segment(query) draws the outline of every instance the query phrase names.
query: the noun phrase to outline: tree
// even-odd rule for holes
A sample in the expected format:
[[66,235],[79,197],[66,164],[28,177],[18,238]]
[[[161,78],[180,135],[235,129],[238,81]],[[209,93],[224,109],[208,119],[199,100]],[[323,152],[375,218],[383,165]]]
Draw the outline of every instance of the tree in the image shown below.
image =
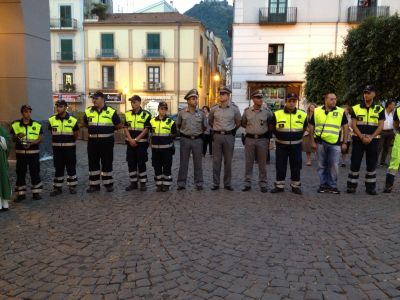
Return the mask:
[[400,19],[397,14],[393,16],[385,18],[370,18],[365,21],[358,27],[350,30],[344,42],[345,48],[345,53],[343,63],[343,73],[344,79],[347,84],[345,98],[351,103],[355,103],[361,95],[363,89],[366,84],[372,84],[376,86],[378,93],[378,98],[383,100],[388,99],[394,99],[398,100],[400,96],[400,53],[399,49],[400,33]]
[[102,3],[92,3],[92,6],[91,13],[98,16],[99,20],[105,20],[107,15],[107,5]]
[[330,92],[335,92],[337,96],[339,105],[344,102],[343,95],[343,78],[342,74],[343,58],[342,56],[333,56],[332,53],[326,55],[322,55],[316,58],[311,59],[306,65],[306,75],[305,94],[308,102],[313,102],[318,104],[322,104],[324,100],[324,95]]

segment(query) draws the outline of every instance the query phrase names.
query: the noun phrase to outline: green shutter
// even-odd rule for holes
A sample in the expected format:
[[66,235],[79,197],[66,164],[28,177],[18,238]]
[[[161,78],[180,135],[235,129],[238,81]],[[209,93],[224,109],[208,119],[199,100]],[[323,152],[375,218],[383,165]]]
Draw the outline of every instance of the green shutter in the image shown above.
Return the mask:
[[61,42],[61,59],[67,61],[72,61],[73,59],[73,58],[72,39],[62,39]]
[[147,48],[150,50],[160,50],[160,35],[158,34],[148,34],[147,37]]
[[114,56],[114,43],[113,34],[106,33],[108,34],[101,34],[101,54],[104,58],[104,56],[108,56],[110,57]]
[[71,6],[67,6],[64,5],[60,6],[60,23],[61,27],[72,27],[71,9]]

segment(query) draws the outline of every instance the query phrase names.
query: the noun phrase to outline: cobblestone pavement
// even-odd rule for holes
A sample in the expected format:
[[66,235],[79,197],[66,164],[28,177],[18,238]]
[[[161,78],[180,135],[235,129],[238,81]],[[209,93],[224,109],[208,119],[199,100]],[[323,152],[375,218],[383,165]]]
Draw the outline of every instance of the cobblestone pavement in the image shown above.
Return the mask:
[[[244,169],[243,150],[238,143],[234,159],[234,192],[222,190],[211,192],[211,159],[208,155],[204,162],[206,190],[195,192],[191,183],[186,191],[176,191],[176,186],[168,193],[156,193],[150,170],[150,189],[146,192],[124,192],[128,180],[124,145],[115,146],[115,160],[116,190],[112,195],[102,191],[95,195],[86,195],[87,167],[85,145],[82,141],[79,145],[79,171],[80,183],[78,195],[74,198],[67,194],[51,199],[47,196],[51,189],[52,161],[42,163],[42,173],[45,183],[44,199],[40,201],[29,200],[14,205],[9,212],[0,214],[0,299],[245,299],[400,299],[400,215],[399,182],[391,195],[367,196],[362,188],[354,195],[322,195],[315,193],[318,186],[316,166],[303,168],[304,196],[296,196],[289,192],[277,195],[260,193],[255,183],[251,192],[240,192]],[[384,169],[378,169],[379,191],[383,189]],[[347,169],[341,169],[340,186],[344,191]],[[268,167],[271,188],[275,174],[273,165]],[[178,155],[176,154],[173,171],[176,180]]]

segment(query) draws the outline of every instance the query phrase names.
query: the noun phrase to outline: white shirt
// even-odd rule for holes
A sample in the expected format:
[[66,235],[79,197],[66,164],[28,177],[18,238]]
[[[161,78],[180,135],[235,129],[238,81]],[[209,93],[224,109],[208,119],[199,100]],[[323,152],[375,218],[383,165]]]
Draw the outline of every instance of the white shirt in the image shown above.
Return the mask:
[[390,113],[389,114],[385,108],[385,118],[386,118],[384,122],[384,126],[383,130],[392,130],[393,128],[393,121],[394,111],[396,110],[394,110]]

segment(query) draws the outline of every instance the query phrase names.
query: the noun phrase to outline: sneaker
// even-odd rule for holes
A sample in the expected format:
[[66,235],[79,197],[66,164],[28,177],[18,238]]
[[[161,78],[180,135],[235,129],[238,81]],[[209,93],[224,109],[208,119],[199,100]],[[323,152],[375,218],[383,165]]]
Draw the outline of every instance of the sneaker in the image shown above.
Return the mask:
[[324,193],[328,192],[328,188],[324,186],[320,186],[317,191],[319,193]]
[[331,188],[327,191],[330,193],[335,194],[340,194],[340,191],[336,188]]
[[302,190],[298,187],[292,187],[292,191],[293,193],[298,195],[302,195]]
[[54,188],[54,189],[50,194],[51,197],[54,197],[59,195],[62,194],[62,189],[58,188]]
[[100,186],[96,186],[92,185],[86,190],[87,193],[91,193],[100,191]]
[[130,185],[125,188],[125,191],[131,191],[137,189],[138,189],[138,183],[136,182],[131,182]]
[[276,187],[272,189],[271,192],[272,193],[279,193],[284,191],[284,189],[282,188]]

